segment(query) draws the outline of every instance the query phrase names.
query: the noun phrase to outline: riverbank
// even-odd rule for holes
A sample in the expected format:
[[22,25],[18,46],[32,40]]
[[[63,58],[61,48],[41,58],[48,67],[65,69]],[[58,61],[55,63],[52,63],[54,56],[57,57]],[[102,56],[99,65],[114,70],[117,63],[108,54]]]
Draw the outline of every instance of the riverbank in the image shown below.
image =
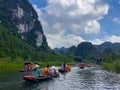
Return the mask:
[[118,60],[114,60],[113,62],[102,62],[102,65],[106,70],[118,73],[120,73],[120,59],[116,59]]
[[1,73],[12,71],[15,71],[21,68],[23,68],[23,62],[18,62],[4,61],[0,61],[0,69]]

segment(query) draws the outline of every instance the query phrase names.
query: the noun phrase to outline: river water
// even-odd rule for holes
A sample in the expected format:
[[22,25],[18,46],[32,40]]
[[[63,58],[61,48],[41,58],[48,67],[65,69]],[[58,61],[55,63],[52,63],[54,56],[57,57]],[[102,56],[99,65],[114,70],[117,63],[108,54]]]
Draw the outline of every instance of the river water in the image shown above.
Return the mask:
[[43,82],[37,83],[29,83],[22,80],[22,74],[18,72],[16,73],[17,72],[12,73],[0,74],[0,90],[120,90],[120,75],[113,73],[108,72],[104,70],[100,67],[99,66],[96,66],[92,67],[85,67],[84,69],[80,69],[77,67],[72,67],[72,71],[64,74],[60,74],[60,76],[51,80]]

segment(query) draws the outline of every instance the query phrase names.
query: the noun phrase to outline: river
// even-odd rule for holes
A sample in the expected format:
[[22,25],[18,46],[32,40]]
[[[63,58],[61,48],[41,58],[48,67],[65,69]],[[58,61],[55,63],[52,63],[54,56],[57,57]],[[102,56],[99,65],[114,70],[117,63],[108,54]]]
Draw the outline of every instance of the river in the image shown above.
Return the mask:
[[71,72],[66,73],[64,74],[60,74],[60,76],[51,80],[39,83],[28,83],[23,80],[22,79],[22,74],[18,72],[2,74],[0,74],[0,90],[120,90],[120,75],[115,73],[111,73],[107,71],[102,69],[102,68],[98,66],[93,66],[95,67],[85,67],[84,69],[80,69],[77,67],[72,67]]

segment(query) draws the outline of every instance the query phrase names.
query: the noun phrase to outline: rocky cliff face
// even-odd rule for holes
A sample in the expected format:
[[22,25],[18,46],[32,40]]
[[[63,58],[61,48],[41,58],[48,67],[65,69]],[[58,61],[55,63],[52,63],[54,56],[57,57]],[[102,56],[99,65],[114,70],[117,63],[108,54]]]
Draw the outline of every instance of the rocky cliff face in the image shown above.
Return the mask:
[[[19,33],[22,39],[26,41],[30,44],[34,46],[43,47],[48,47],[46,40],[46,38],[44,34],[43,33],[42,27],[40,23],[40,21],[38,21],[38,17],[37,14],[31,5],[28,0],[0,0],[0,15],[4,15],[4,17],[6,17],[9,22],[13,24],[13,26],[14,24],[17,29],[18,27],[17,33]],[[0,21],[2,24],[2,20],[0,20]]]

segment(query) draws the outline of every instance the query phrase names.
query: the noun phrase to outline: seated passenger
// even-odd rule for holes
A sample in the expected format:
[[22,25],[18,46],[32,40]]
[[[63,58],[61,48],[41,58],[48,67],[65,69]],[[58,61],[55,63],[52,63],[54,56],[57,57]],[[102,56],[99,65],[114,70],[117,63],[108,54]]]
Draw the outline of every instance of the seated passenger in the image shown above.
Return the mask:
[[40,72],[38,68],[34,68],[32,72],[32,75],[36,77],[40,76]]
[[53,65],[50,69],[50,74],[52,75],[56,74],[56,67],[54,66]]
[[48,76],[50,71],[49,66],[48,64],[43,70],[42,75],[44,76]]
[[32,73],[32,75],[36,77],[40,76],[40,72],[39,67],[41,66],[38,65],[34,67]]
[[71,69],[72,68],[68,65],[66,65],[65,68],[66,71],[70,71]]

